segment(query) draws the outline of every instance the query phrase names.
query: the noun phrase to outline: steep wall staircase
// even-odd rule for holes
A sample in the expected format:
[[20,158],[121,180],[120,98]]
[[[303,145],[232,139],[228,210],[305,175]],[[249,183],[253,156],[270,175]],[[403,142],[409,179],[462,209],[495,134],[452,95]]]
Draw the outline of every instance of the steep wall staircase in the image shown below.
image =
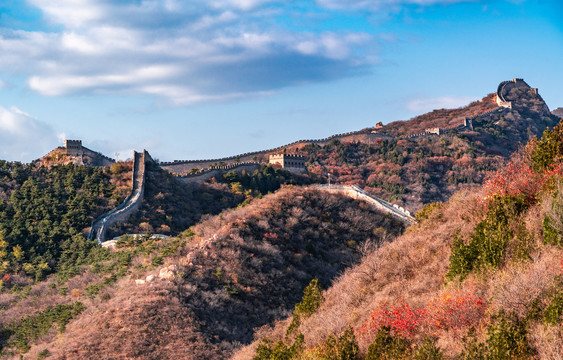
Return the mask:
[[92,222],[92,224],[88,239],[95,240],[99,243],[104,243],[107,230],[115,223],[126,221],[141,205],[144,193],[145,177],[145,163],[152,160],[146,151],[140,153],[134,151],[134,163],[132,177],[132,181],[133,185],[130,193],[123,203],[111,210],[103,214]]

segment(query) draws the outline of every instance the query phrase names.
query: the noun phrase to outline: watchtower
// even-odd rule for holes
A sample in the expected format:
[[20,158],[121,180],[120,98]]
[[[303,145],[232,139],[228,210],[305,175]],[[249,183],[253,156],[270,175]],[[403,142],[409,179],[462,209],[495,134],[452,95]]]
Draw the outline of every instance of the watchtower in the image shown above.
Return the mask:
[[83,154],[82,140],[64,140],[64,147],[66,151],[66,154],[72,156],[82,156]]
[[283,168],[296,169],[305,169],[305,158],[299,155],[279,154],[273,154],[269,156],[269,164],[274,165],[278,165]]

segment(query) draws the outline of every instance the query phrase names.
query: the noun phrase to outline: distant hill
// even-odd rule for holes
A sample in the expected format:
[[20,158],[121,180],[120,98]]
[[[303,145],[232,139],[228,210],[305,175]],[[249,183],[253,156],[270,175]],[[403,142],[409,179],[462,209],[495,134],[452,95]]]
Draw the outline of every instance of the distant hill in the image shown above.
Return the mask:
[[[228,164],[237,161],[256,161],[267,162],[269,154],[284,152],[300,154],[306,158],[309,174],[327,180],[329,172],[333,182],[358,185],[374,195],[415,211],[427,203],[446,200],[457,190],[482,183],[489,172],[498,168],[511,154],[522,146],[530,139],[541,135],[546,128],[551,128],[560,121],[558,117],[550,113],[548,107],[536,90],[532,88],[522,80],[518,79],[516,83],[510,81],[501,83],[496,93],[489,94],[481,100],[456,109],[441,109],[404,121],[396,121],[391,123],[318,140],[303,140],[273,149],[254,152],[220,159],[200,161],[179,161],[160,164],[162,168],[174,173],[183,173],[219,164]],[[497,99],[499,90],[507,106],[499,106]]]
[[32,162],[33,163],[39,166],[50,166],[62,164],[62,165],[69,164],[92,166],[108,166],[113,164],[116,161],[98,152],[94,151],[82,146],[81,141],[74,140],[76,144],[75,148],[70,148],[66,146],[58,147],[53,150],[46,155]]
[[[377,139],[371,143],[335,139],[325,145],[311,144],[300,148],[301,153],[309,158],[308,168],[309,173],[324,177],[329,173],[335,183],[356,184],[375,195],[408,208],[411,212],[421,208],[423,204],[447,200],[455,191],[482,183],[489,172],[496,169],[512,154],[534,137],[540,136],[546,128],[551,128],[559,122],[559,118],[550,113],[543,99],[526,84],[513,89],[503,96],[512,102],[512,108],[498,106],[494,100],[496,95],[490,95],[465,107],[451,110],[439,110],[405,121],[392,123],[378,128],[376,132],[392,137]],[[422,131],[433,127],[440,127],[440,135]]]
[[440,109],[418,116],[406,121],[395,121],[385,125],[381,130],[381,132],[395,136],[407,136],[411,134],[415,134],[424,133],[426,129],[433,128],[439,128],[446,129],[458,127],[463,123],[465,118],[477,116],[498,108],[495,100],[496,94],[492,93],[483,98],[482,100],[476,101],[466,106],[455,109]]
[[561,118],[563,118],[563,108],[561,107],[558,108],[552,111],[553,114],[560,117]]

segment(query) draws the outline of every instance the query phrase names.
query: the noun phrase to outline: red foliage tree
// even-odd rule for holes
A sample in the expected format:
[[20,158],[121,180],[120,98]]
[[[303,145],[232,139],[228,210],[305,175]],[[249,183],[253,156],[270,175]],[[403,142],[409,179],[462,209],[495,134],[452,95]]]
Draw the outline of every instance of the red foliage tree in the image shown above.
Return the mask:
[[486,305],[483,299],[471,293],[457,292],[445,292],[439,297],[432,300],[428,303],[426,314],[426,322],[431,328],[438,329],[457,329],[474,325],[480,321],[484,315],[486,309]]
[[370,320],[359,329],[359,333],[364,336],[371,337],[375,337],[379,329],[384,326],[389,327],[392,333],[404,337],[412,337],[423,321],[425,314],[425,309],[412,309],[407,303],[397,306],[390,306],[385,303],[373,312],[370,316]]

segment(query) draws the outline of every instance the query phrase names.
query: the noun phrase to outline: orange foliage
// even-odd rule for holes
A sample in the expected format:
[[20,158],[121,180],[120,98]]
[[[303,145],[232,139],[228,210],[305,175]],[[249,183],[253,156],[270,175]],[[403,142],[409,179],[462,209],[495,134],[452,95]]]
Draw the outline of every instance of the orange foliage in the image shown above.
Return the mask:
[[370,318],[358,331],[359,335],[364,337],[371,341],[374,339],[379,329],[383,327],[388,327],[393,334],[408,338],[412,338],[420,327],[423,326],[434,330],[447,329],[457,329],[474,325],[478,323],[483,317],[486,309],[486,305],[482,298],[471,293],[456,291],[444,293],[439,297],[429,301],[427,307],[416,309],[412,308],[406,303],[396,306],[390,306],[386,303],[377,308],[370,316]]
[[489,178],[484,182],[485,198],[486,202],[496,196],[512,195],[517,196],[523,194],[530,203],[535,202],[536,197],[539,193],[550,181],[555,175],[559,176],[563,175],[563,168],[561,164],[555,166],[550,170],[540,173],[534,171],[530,162],[522,156],[515,156],[511,162],[501,169],[497,171]]
[[426,314],[426,321],[429,326],[436,329],[457,329],[473,325],[480,321],[484,314],[486,309],[486,305],[482,298],[478,297],[472,293],[465,293],[457,291],[455,292],[445,292],[439,297],[432,300],[428,303]]
[[405,337],[412,337],[424,319],[426,310],[422,309],[412,309],[407,303],[397,306],[389,306],[385,303],[370,315],[370,320],[360,328],[359,333],[361,335],[374,338],[380,328],[385,326],[389,328],[392,333]]

